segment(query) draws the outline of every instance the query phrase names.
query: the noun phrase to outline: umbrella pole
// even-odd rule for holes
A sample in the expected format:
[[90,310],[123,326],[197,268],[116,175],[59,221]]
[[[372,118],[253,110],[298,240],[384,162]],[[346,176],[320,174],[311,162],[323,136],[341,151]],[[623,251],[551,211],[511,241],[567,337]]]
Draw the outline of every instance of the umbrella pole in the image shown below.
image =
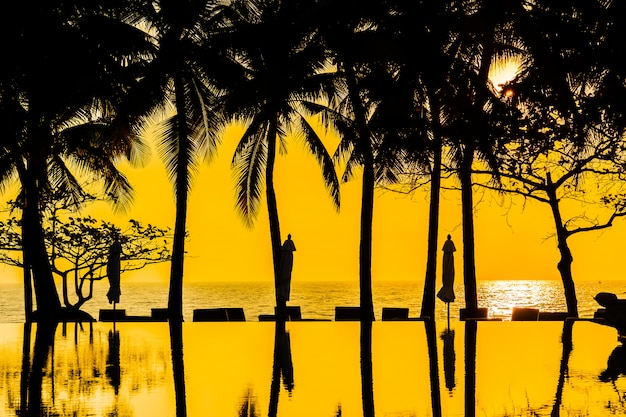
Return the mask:
[[450,304],[451,303],[447,302],[447,317],[448,331],[450,328]]
[[116,326],[116,303],[114,300],[113,305],[113,328],[115,334]]

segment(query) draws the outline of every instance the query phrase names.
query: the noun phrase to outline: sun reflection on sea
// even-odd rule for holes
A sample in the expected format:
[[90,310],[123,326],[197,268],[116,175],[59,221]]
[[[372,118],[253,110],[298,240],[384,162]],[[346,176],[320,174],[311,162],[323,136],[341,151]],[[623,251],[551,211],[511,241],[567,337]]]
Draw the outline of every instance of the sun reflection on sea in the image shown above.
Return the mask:
[[489,317],[492,318],[510,319],[513,307],[528,307],[537,308],[541,311],[567,311],[565,300],[562,291],[558,292],[552,281],[522,280],[509,281],[497,280],[492,281],[483,281],[483,290],[479,296],[479,306],[489,308]]

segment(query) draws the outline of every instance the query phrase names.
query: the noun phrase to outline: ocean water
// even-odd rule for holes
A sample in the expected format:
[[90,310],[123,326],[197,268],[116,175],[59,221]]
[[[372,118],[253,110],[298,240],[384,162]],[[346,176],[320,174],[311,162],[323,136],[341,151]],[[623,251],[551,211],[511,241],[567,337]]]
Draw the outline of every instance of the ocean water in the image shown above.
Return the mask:
[[[243,307],[247,321],[257,321],[260,314],[274,314],[274,292],[272,283],[246,282],[220,282],[216,283],[189,283],[184,286],[183,303],[185,321],[191,321],[194,308]],[[512,308],[518,306],[538,308],[542,311],[567,311],[561,281],[531,280],[494,280],[490,281],[478,281],[478,306],[488,308],[490,317],[506,319],[510,318]],[[359,302],[359,286],[356,282],[293,282],[289,305],[300,305],[303,318],[314,319],[334,319],[335,306],[357,306]],[[423,282],[396,281],[392,282],[374,282],[373,287],[374,308],[376,319],[380,318],[383,307],[409,307],[409,317],[419,317],[423,288]],[[167,307],[168,283],[122,283],[122,295],[117,308],[126,310],[127,315],[149,316],[152,308]],[[591,318],[599,306],[592,297],[599,292],[614,292],[621,298],[626,296],[626,281],[583,281],[576,284],[580,318]],[[19,323],[24,321],[23,289],[21,285],[11,284],[0,284],[0,322]],[[112,308],[105,297],[109,286],[104,282],[97,282],[94,287],[93,298],[83,305],[83,309],[97,319],[99,310]],[[464,295],[462,285],[456,284],[455,289],[457,300],[451,304],[450,319],[458,319],[460,308],[464,307]],[[447,316],[446,305],[438,300],[436,304],[436,320],[445,320]]]

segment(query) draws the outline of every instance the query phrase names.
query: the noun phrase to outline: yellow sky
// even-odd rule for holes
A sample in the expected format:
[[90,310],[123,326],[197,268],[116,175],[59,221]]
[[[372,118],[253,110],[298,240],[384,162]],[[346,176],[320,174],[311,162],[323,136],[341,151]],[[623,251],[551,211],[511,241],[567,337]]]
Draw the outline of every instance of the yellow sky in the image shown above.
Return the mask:
[[[276,160],[275,181],[282,236],[292,233],[296,247],[293,280],[337,280],[358,281],[359,224],[361,183],[358,176],[341,187],[341,211],[336,212],[323,185],[319,168],[300,140],[289,138],[287,155],[279,155]],[[234,181],[230,165],[235,146],[242,132],[241,128],[233,127],[226,131],[216,159],[202,166],[194,181],[189,203],[187,257],[185,267],[185,281],[271,281],[273,276],[266,205],[262,204],[255,226],[251,229],[245,227],[235,211]],[[559,258],[550,211],[547,205],[511,199],[478,191],[475,195],[475,227],[477,279],[560,279],[556,265]],[[373,280],[423,280],[425,272],[429,192],[425,188],[409,196],[381,190],[377,194],[374,211]],[[123,227],[130,218],[164,227],[174,225],[174,196],[164,166],[154,151],[149,164],[142,168],[132,168],[125,164],[121,166],[135,188],[135,202],[128,213],[113,214],[108,206],[88,211],[96,217],[111,220]],[[575,280],[601,280],[622,279],[622,271],[626,265],[621,256],[621,238],[626,230],[626,224],[619,219],[613,228],[606,231],[575,235],[570,240],[575,260],[573,266]],[[439,247],[450,232],[458,250],[455,255],[458,278],[462,276],[462,249],[460,191],[444,191],[441,200]],[[169,277],[169,263],[123,274],[123,279],[137,281],[166,281]],[[5,280],[19,280],[20,273],[0,264],[0,272]],[[332,154],[338,138],[328,137],[326,142]],[[587,209],[578,207],[576,211],[564,214],[564,219],[580,214]]]
[[[296,247],[293,280],[339,280],[358,281],[359,219],[360,211],[360,181],[359,177],[341,186],[341,211],[336,212],[324,188],[319,168],[302,143],[293,139],[288,142],[288,153],[277,157],[275,180],[282,236],[292,233]],[[185,266],[187,281],[271,281],[273,277],[266,205],[262,204],[256,224],[252,229],[245,227],[235,211],[234,179],[229,165],[241,130],[232,127],[226,133],[217,158],[210,165],[203,165],[193,185],[189,205],[188,227],[190,238],[187,244],[188,255]],[[476,191],[475,227],[477,279],[560,279],[556,267],[558,256],[549,206],[517,200],[510,206],[508,198]],[[375,201],[373,257],[373,280],[423,280],[425,269],[429,191],[425,189],[406,195],[380,190]],[[573,236],[570,240],[574,255],[574,280],[598,280],[621,279],[624,262],[620,260],[620,240],[626,225],[619,220],[612,230]],[[132,218],[162,226],[172,226],[174,221],[174,202],[172,190],[162,163],[154,152],[150,165],[141,169],[123,168],[136,188],[136,199],[130,213],[116,217],[119,222]],[[450,233],[457,246],[456,263],[459,278],[462,271],[461,216],[460,191],[444,191],[442,199],[439,240],[438,247],[442,245],[446,234]],[[140,281],[169,279],[168,264],[126,274],[125,279]]]

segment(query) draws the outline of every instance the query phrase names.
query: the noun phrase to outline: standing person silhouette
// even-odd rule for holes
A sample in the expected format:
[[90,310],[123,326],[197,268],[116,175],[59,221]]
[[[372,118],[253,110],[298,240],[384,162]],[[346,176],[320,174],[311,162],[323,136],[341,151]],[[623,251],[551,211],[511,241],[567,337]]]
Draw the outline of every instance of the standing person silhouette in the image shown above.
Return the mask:
[[281,247],[281,255],[279,268],[278,281],[276,291],[278,307],[278,314],[284,314],[286,310],[286,304],[290,297],[290,289],[291,277],[293,266],[293,252],[297,250],[293,241],[290,233]]

